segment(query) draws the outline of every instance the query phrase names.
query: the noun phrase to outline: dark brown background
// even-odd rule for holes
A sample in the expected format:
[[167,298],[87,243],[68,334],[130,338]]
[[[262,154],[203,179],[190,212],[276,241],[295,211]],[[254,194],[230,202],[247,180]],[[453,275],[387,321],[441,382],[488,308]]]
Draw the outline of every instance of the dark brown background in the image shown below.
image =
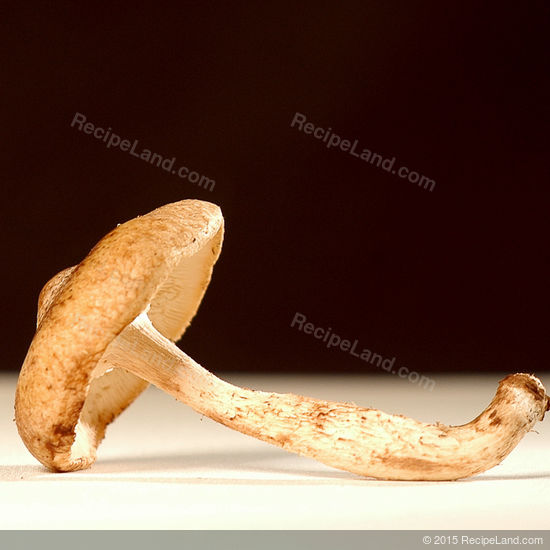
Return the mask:
[[[184,3],[174,12],[160,5],[95,8],[21,6],[2,15],[2,35],[9,45],[2,69],[4,117],[3,129],[3,349],[0,369],[19,369],[32,336],[37,295],[43,283],[57,271],[80,260],[102,235],[119,223],[168,202],[189,198],[209,199],[223,207],[227,226],[224,250],[199,315],[180,345],[212,370],[363,372],[375,369],[341,351],[328,351],[316,340],[289,327],[295,312],[302,312],[315,322],[420,372],[547,369],[548,257],[548,10],[541,1],[515,4],[460,2],[289,4],[258,5]],[[432,194],[290,128],[296,110],[327,127],[438,181]],[[69,126],[77,110],[93,121],[216,179],[215,191],[209,192],[103,144]]]

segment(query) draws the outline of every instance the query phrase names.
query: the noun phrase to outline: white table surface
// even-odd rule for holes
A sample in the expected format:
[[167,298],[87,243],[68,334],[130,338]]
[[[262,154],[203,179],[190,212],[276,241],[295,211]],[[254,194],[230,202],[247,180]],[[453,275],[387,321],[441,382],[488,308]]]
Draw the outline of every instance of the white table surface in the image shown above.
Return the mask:
[[[359,477],[324,466],[311,459],[300,457],[233,431],[199,415],[151,386],[109,429],[95,465],[90,470],[63,474],[48,473],[28,452],[18,436],[13,418],[13,404],[16,376],[2,375],[0,379],[0,529],[13,529],[409,529],[550,529],[550,417],[536,427],[502,464],[479,476],[456,482],[383,482]],[[414,417],[422,421],[461,424],[472,420],[491,401],[499,379],[498,375],[474,377],[433,376],[437,385],[431,392],[391,375],[371,377],[327,377],[231,375],[224,377],[234,383],[264,390],[299,393],[326,399],[348,401]],[[550,375],[540,376],[547,389],[550,385]]]

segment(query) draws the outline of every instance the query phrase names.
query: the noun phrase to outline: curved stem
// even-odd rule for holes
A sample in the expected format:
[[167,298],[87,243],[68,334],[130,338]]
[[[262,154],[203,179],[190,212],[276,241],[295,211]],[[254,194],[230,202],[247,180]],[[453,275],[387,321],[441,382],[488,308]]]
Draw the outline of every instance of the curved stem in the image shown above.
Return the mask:
[[152,383],[199,412],[231,428],[299,454],[316,459],[325,464],[361,475],[383,479],[412,480],[452,480],[476,474],[498,464],[516,445],[538,420],[542,420],[549,401],[539,381],[530,375],[520,374],[509,376],[502,381],[493,400],[485,411],[473,421],[462,426],[451,427],[440,424],[425,424],[412,419],[350,404],[319,400],[292,394],[280,394],[240,388],[221,380],[202,367],[154,328],[146,314],[142,314],[113,341],[100,361],[99,369],[114,366],[125,369]]

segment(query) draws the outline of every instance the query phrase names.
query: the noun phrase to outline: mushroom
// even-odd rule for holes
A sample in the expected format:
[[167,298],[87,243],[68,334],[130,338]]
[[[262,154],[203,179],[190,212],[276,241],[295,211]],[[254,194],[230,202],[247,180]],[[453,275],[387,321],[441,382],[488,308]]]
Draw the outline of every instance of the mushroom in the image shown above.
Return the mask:
[[233,429],[337,468],[368,477],[392,480],[452,480],[472,476],[501,462],[550,407],[550,401],[541,382],[534,375],[515,373],[501,380],[494,399],[476,419],[462,426],[422,423],[404,416],[387,414],[378,410],[291,394],[280,394],[237,387],[214,376],[175,345],[194,316],[211,277],[212,269],[220,253],[223,236],[223,217],[217,205],[191,199],[164,206],[121,225],[104,237],[78,266],[64,270],[47,283],[40,295],[37,329],[22,368],[17,387],[15,408],[18,431],[30,452],[49,469],[59,472],[88,468],[93,462],[107,426],[151,383],[205,415]]

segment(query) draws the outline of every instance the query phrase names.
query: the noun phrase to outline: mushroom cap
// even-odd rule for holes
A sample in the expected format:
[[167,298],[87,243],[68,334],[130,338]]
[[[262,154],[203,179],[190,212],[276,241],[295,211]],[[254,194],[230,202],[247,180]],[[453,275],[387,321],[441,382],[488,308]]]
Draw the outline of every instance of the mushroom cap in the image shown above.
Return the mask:
[[103,238],[77,266],[63,271],[49,281],[40,294],[37,328],[21,370],[16,390],[15,417],[19,433],[28,449],[43,464],[53,471],[70,471],[89,467],[95,460],[96,450],[104,436],[106,428],[147,386],[147,382],[124,370],[115,368],[98,377],[94,370],[107,347],[125,327],[145,310],[158,332],[175,342],[180,338],[195,315],[211,277],[213,267],[221,251],[224,222],[220,208],[212,203],[195,200],[185,200],[161,207],[118,226]]

